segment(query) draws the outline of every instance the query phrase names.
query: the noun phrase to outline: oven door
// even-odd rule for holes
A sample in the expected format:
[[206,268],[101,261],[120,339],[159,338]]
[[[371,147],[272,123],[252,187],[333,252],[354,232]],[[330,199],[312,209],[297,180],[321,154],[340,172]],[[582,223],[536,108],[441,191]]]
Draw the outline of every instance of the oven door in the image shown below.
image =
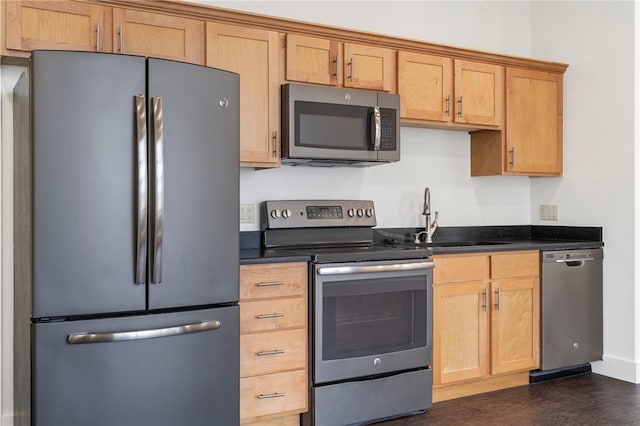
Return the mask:
[[432,260],[419,260],[325,264],[314,264],[313,315],[313,374],[314,384],[319,384],[426,367],[431,364],[432,354],[432,307]]

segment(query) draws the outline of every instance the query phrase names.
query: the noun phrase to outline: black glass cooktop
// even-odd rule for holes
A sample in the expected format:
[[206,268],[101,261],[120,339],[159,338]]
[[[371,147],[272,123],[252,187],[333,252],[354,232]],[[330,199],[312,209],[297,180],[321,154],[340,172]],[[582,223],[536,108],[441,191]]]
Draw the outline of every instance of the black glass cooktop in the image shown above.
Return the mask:
[[265,256],[274,255],[285,253],[289,255],[300,255],[311,256],[314,263],[321,263],[355,262],[370,261],[397,260],[408,259],[424,259],[432,256],[432,250],[428,248],[413,247],[400,245],[372,244],[373,245],[359,246],[319,247],[272,248],[265,250]]

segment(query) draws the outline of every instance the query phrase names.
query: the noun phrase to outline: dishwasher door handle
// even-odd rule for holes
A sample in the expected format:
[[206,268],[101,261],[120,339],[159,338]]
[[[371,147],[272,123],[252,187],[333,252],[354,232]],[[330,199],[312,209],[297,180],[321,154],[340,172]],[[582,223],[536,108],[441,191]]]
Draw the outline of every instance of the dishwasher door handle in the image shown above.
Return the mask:
[[567,259],[558,259],[557,258],[556,263],[564,263],[567,267],[578,268],[583,266],[586,261],[592,261],[596,259],[592,258],[586,258],[584,259],[575,260]]

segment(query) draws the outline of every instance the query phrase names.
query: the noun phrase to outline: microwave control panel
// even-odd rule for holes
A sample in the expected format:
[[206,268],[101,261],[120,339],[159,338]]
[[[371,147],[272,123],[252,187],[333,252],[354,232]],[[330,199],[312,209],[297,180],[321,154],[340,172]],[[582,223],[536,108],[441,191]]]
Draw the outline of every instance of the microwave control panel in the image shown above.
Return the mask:
[[396,150],[397,145],[396,140],[396,111],[392,109],[380,108],[381,123],[381,127],[380,150],[385,151],[391,151]]

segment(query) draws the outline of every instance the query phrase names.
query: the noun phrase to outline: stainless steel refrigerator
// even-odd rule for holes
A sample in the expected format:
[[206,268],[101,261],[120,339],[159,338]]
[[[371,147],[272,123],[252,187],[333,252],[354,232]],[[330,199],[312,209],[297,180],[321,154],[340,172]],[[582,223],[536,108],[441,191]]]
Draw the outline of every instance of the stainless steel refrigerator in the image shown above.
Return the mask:
[[34,51],[27,70],[15,87],[15,391],[17,424],[65,426],[238,425],[239,409],[239,320],[238,295],[239,217],[238,118],[239,78],[235,73],[172,61],[124,55],[65,51]]

